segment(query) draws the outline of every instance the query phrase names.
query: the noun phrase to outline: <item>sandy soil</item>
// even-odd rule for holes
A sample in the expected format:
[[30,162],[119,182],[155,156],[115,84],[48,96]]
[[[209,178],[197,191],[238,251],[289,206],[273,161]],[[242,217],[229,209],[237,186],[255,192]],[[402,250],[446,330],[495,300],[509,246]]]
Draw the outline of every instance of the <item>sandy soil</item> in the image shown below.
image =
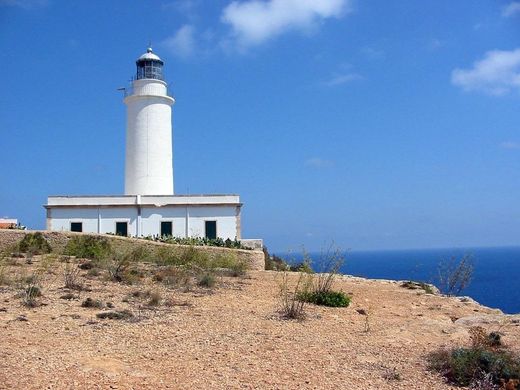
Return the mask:
[[[100,277],[85,280],[90,291],[82,291],[79,298],[68,300],[59,298],[64,295],[62,264],[57,263],[48,270],[39,307],[24,307],[15,287],[0,287],[0,389],[338,389],[450,389],[440,377],[426,369],[425,354],[439,347],[468,343],[468,326],[483,323],[488,330],[501,330],[504,342],[518,350],[520,342],[520,326],[518,318],[498,315],[499,311],[483,307],[473,302],[431,295],[418,290],[404,289],[394,282],[342,277],[337,280],[336,287],[352,295],[352,306],[343,309],[308,306],[306,321],[282,320],[277,313],[279,306],[278,292],[281,274],[267,271],[250,272],[247,278],[221,278],[216,288],[209,290],[198,288],[186,292],[170,289],[148,280],[139,285],[129,286],[107,281]],[[104,310],[80,307],[86,297],[113,303],[116,309],[129,309],[137,316],[138,321],[99,319],[95,315]],[[147,309],[139,299],[127,298],[134,290],[158,289],[162,298],[161,305]],[[365,332],[366,317],[355,310],[368,310],[370,330]],[[7,272],[19,272],[27,265],[16,265]]]

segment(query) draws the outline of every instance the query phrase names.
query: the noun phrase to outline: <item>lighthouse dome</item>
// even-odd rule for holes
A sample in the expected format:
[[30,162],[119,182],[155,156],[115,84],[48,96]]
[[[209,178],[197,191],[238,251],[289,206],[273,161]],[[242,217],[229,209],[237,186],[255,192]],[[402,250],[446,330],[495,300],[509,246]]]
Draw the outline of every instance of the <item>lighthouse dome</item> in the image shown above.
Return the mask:
[[143,54],[139,57],[137,61],[153,60],[162,62],[162,61],[159,56],[157,56],[154,52],[153,54],[153,50],[151,47],[147,47],[147,52]]

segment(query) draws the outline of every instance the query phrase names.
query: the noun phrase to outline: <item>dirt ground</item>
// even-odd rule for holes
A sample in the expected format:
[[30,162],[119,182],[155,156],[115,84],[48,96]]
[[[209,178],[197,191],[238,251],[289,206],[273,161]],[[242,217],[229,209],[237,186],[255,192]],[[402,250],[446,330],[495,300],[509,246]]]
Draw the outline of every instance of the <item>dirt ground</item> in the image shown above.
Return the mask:
[[[215,288],[194,287],[190,291],[168,288],[147,278],[136,285],[126,285],[106,280],[101,276],[88,278],[82,269],[81,278],[87,291],[76,292],[64,289],[63,264],[58,262],[47,268],[38,307],[27,308],[17,294],[20,290],[14,285],[0,287],[0,389],[411,389],[451,389],[440,376],[427,370],[424,356],[438,347],[468,344],[468,326],[479,325],[502,333],[504,343],[518,350],[520,346],[520,322],[517,316],[502,316],[499,311],[483,307],[474,302],[428,294],[421,290],[408,290],[391,281],[377,281],[338,276],[335,286],[352,296],[352,304],[347,308],[326,308],[308,305],[306,319],[302,321],[281,319],[278,313],[280,273],[268,271],[253,271],[246,278],[219,277]],[[95,315],[108,309],[85,308],[80,305],[88,296],[116,310],[128,310],[135,315],[131,320],[98,319]],[[131,293],[148,290],[156,291],[161,299],[157,306],[150,307]],[[18,265],[9,266],[3,273],[8,276],[38,267],[38,260],[28,267],[20,258]],[[68,293],[73,293],[74,299],[62,299]],[[357,309],[364,309],[369,315],[358,314]],[[292,273],[291,282],[299,276]]]

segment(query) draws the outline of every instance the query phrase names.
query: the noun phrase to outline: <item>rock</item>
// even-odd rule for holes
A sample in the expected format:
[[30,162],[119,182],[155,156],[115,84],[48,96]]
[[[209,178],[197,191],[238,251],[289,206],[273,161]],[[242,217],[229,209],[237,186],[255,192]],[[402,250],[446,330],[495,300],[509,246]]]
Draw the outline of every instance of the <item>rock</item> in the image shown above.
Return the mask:
[[456,320],[455,324],[471,327],[492,324],[502,325],[507,322],[512,323],[516,323],[513,321],[520,321],[520,314],[516,315],[492,314],[478,314],[480,315],[475,315],[463,317]]

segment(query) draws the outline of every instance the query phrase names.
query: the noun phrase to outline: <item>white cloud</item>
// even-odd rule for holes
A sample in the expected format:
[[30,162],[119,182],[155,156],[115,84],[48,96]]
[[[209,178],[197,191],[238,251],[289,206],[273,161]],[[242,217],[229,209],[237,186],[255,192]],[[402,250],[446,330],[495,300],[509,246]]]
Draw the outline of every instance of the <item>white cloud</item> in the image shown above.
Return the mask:
[[195,30],[193,26],[189,25],[184,25],[172,36],[161,43],[170,50],[172,54],[178,56],[182,58],[187,58],[193,55],[196,48],[195,34]]
[[356,73],[347,73],[343,74],[337,74],[328,80],[321,83],[324,86],[331,87],[340,85],[359,80],[363,79],[364,78],[360,75]]
[[452,71],[451,80],[453,84],[462,88],[467,91],[482,91],[494,95],[503,95],[513,90],[520,90],[520,48],[509,51],[504,51],[496,50],[487,52],[481,60],[475,62],[472,68],[468,69],[456,69]]
[[502,9],[502,16],[505,17],[514,17],[512,16],[520,15],[520,2],[515,1],[510,3]]
[[14,6],[26,9],[32,9],[46,6],[50,3],[49,2],[48,0],[0,0],[0,6]]
[[506,149],[520,149],[520,142],[509,141],[505,141],[500,144],[500,147]]
[[234,1],[224,8],[221,17],[222,22],[231,26],[233,33],[233,37],[241,47],[254,46],[262,43],[291,30],[302,31],[308,31],[314,27],[322,20],[333,17],[338,18],[348,11],[350,0],[248,0],[244,1]]
[[315,168],[329,168],[334,166],[334,162],[330,160],[323,159],[318,157],[314,157],[305,161],[305,166]]

